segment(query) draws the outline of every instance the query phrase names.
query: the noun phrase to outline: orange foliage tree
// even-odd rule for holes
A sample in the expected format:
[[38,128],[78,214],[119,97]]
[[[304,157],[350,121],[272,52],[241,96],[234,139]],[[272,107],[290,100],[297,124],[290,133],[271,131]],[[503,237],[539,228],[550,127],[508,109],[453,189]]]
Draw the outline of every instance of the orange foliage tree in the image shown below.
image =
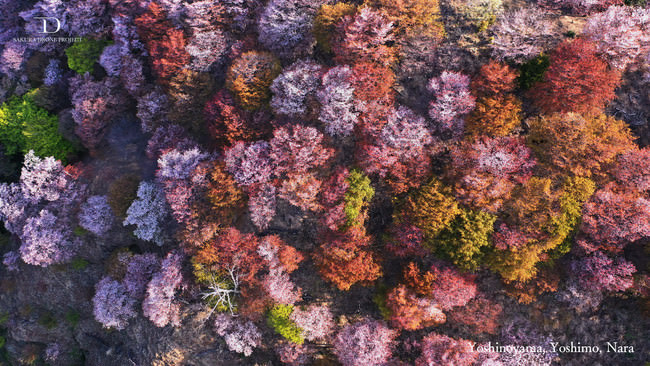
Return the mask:
[[367,0],[365,4],[384,10],[388,15],[390,20],[398,27],[398,31],[400,35],[410,36],[417,35],[426,35],[435,39],[442,39],[445,34],[444,27],[440,19],[440,9],[438,0]]
[[182,30],[174,27],[172,23],[168,20],[164,10],[155,2],[151,2],[146,12],[135,19],[138,34],[145,43],[153,70],[157,75],[161,84],[166,84],[172,77],[176,75],[189,63],[191,58],[185,49],[187,41]]
[[583,116],[573,113],[566,113],[533,119],[529,122],[530,128],[528,139],[528,144],[535,152],[545,171],[568,173],[581,176],[601,175],[618,155],[634,149],[633,137],[625,123],[610,116],[603,115],[591,116]]
[[516,80],[518,73],[509,66],[498,62],[494,61],[482,66],[478,74],[471,83],[472,93],[477,97],[475,109],[466,121],[466,132],[470,135],[485,134],[491,136],[504,136],[510,133],[521,121],[521,103],[514,95],[510,94],[516,87]]
[[228,71],[226,77],[226,86],[244,109],[249,110],[254,110],[258,109],[270,101],[271,95],[270,86],[273,81],[281,72],[281,67],[278,60],[271,54],[267,52],[250,51],[243,54],[233,62]]
[[542,81],[533,86],[529,93],[535,104],[542,112],[547,114],[559,112],[594,113],[601,112],[608,102],[615,98],[614,91],[620,80],[620,76],[618,72],[609,68],[606,62],[597,55],[596,47],[592,42],[581,39],[563,41],[550,55],[550,65]]
[[381,268],[375,259],[373,255],[367,248],[370,245],[371,239],[365,232],[364,228],[352,227],[344,233],[336,231],[329,231],[324,237],[324,242],[314,256],[314,260],[322,276],[327,280],[331,282],[340,290],[349,290],[352,285],[356,283],[360,283],[365,286],[380,277],[382,273]]

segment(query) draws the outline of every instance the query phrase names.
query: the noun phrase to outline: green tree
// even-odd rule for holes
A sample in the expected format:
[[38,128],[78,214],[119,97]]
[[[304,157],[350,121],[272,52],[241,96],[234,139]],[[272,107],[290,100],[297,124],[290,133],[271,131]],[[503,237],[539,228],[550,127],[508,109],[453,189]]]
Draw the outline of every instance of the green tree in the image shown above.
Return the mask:
[[267,317],[268,323],[276,332],[291,342],[298,344],[303,344],[304,342],[303,330],[297,326],[290,318],[291,315],[294,309],[293,305],[275,304],[270,310]]
[[497,216],[481,211],[462,209],[460,213],[451,223],[448,228],[444,229],[437,238],[427,245],[434,245],[433,249],[442,256],[447,258],[457,266],[462,269],[467,270],[475,270],[482,264],[485,250],[490,247],[490,239]]
[[358,220],[363,211],[376,193],[371,185],[370,179],[357,169],[351,170],[347,179],[349,187],[344,197],[345,206],[344,207],[348,227],[364,221],[362,220]]
[[22,97],[14,97],[0,106],[0,142],[4,145],[7,154],[12,155],[20,153],[26,154],[29,150],[33,150],[36,155],[42,157],[52,156],[64,162],[67,156],[75,150],[71,143],[64,139],[58,132],[58,120],[56,116],[52,115],[42,108],[36,106],[32,98],[33,91]]
[[87,39],[84,39],[79,42],[76,42],[65,50],[66,55],[68,59],[68,67],[80,74],[84,74],[87,72],[92,72],[94,64],[97,61],[103,50],[106,46],[112,43],[112,41]]

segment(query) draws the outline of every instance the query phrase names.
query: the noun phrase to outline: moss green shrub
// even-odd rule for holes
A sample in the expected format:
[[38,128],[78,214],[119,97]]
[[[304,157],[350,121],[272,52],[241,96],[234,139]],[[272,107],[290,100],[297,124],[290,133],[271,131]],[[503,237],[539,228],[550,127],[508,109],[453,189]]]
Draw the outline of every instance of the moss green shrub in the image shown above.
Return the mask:
[[82,41],[74,43],[74,44],[66,49],[65,52],[68,59],[68,67],[80,74],[93,71],[93,66],[101,54],[104,48],[113,42],[103,40],[83,39]]
[[294,308],[292,305],[277,304],[272,307],[268,313],[267,318],[268,323],[275,331],[286,339],[297,344],[304,344],[304,338],[302,334],[302,329],[297,326],[290,318]]

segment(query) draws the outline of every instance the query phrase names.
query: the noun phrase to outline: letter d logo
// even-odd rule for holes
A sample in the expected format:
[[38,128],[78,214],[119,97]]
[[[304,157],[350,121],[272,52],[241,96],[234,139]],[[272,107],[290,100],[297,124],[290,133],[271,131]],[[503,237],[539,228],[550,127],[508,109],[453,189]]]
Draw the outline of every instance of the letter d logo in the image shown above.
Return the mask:
[[[61,26],[61,24],[58,18],[54,17],[35,17],[35,19],[42,19],[43,23],[43,31],[40,33],[48,33],[46,34],[56,33],[60,30]],[[48,31],[48,19],[52,19],[57,22],[56,23],[56,30],[52,31]]]

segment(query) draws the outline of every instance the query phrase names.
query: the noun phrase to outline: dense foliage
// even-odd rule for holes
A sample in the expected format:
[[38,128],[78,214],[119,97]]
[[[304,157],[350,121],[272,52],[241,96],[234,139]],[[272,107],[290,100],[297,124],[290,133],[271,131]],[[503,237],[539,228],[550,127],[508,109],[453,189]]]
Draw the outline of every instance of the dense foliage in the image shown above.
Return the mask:
[[[510,0],[185,0],[0,0],[0,365],[330,365],[357,366],[508,365],[644,365],[649,347],[650,264],[650,10],[643,0],[543,0],[515,3]],[[561,352],[555,344],[597,344],[603,352]],[[635,347],[634,351],[604,352],[608,341]],[[491,351],[490,344],[517,347],[516,352]]]

